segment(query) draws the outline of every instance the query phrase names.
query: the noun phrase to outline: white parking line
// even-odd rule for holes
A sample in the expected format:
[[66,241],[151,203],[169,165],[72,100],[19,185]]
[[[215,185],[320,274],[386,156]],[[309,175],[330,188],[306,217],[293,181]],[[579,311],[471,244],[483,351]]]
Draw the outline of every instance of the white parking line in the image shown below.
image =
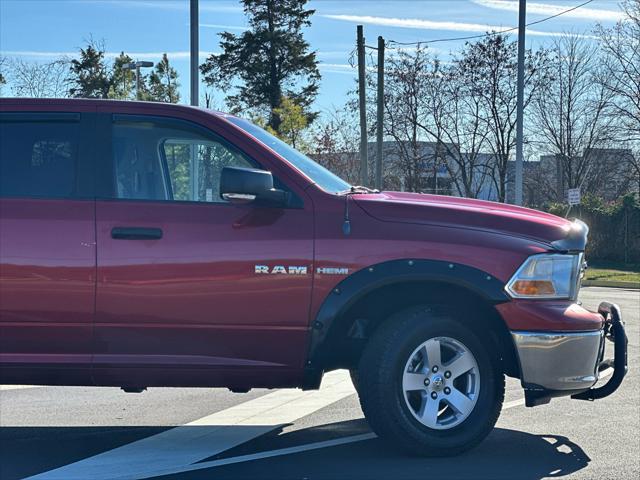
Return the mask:
[[502,411],[525,404],[525,400],[526,399],[522,398],[520,399],[511,401],[503,403],[503,404]]
[[278,390],[274,392],[155,435],[29,478],[41,480],[85,480],[90,478],[94,480],[136,479],[149,478],[160,475],[162,471],[172,470],[181,471],[199,461],[222,452],[317,411],[356,392],[346,371],[339,371],[326,374],[320,391]]
[[16,390],[20,389],[41,388],[44,386],[38,385],[0,385],[0,391]]

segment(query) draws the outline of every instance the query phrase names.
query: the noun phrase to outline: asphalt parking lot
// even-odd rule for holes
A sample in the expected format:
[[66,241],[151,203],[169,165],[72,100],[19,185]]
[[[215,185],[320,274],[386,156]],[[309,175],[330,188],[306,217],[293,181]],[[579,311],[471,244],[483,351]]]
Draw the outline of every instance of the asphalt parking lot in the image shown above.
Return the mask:
[[537,479],[552,477],[624,479],[640,478],[640,349],[640,295],[639,291],[585,287],[580,298],[591,309],[604,299],[620,304],[625,316],[629,341],[629,374],[619,391],[609,398],[591,403],[563,398],[533,409],[524,408],[519,382],[509,380],[505,407],[495,429],[479,447],[459,457],[439,459],[409,457],[390,448],[372,434],[362,416],[356,395],[344,371],[327,375],[320,392],[254,390],[246,394],[234,394],[222,389],[154,389],[138,394],[127,394],[116,388],[50,387],[2,387],[0,394],[0,480],[32,477],[40,479],[94,479],[157,478],[177,480],[212,478],[370,479],[375,478],[474,478]]

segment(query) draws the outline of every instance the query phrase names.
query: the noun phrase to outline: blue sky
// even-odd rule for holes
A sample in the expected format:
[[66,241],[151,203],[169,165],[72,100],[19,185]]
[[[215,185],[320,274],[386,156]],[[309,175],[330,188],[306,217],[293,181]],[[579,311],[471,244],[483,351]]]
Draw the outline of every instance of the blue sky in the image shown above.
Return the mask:
[[[0,0],[0,55],[32,61],[48,61],[62,55],[74,55],[90,36],[97,40],[104,40],[110,58],[124,50],[136,59],[157,61],[165,51],[181,76],[182,102],[188,102],[189,0]],[[319,56],[322,80],[316,108],[323,110],[344,104],[347,91],[353,88],[355,73],[349,64],[349,56],[354,47],[356,24],[364,23],[366,42],[375,45],[378,35],[401,42],[410,42],[479,34],[491,28],[505,28],[517,25],[517,0],[311,0],[308,7],[317,9],[305,36]],[[595,0],[587,6],[530,28],[526,46],[535,48],[553,40],[553,35],[569,31],[588,35],[596,22],[611,25],[620,17],[618,2],[614,0]],[[208,54],[219,51],[217,33],[226,30],[238,33],[247,25],[240,2],[231,0],[200,0],[200,47],[202,59]],[[528,22],[538,20],[579,4],[585,0],[538,1],[528,1]],[[433,44],[435,52],[444,60],[465,42],[452,41]]]

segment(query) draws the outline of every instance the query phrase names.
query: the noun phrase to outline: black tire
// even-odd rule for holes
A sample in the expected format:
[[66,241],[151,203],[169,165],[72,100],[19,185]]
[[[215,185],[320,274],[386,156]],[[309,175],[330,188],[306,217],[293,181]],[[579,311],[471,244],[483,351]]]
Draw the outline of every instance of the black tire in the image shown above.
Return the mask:
[[[358,367],[358,391],[363,412],[370,426],[377,435],[402,451],[425,456],[447,456],[459,454],[479,444],[492,431],[501,411],[505,388],[504,375],[499,367],[499,361],[491,355],[495,348],[490,348],[472,331],[448,313],[446,308],[422,306],[408,309],[393,315],[374,334],[365,348]],[[447,429],[429,428],[413,416],[405,399],[402,384],[403,371],[410,356],[421,343],[436,337],[449,337],[462,343],[475,358],[481,379],[475,405],[467,417],[457,425]]]

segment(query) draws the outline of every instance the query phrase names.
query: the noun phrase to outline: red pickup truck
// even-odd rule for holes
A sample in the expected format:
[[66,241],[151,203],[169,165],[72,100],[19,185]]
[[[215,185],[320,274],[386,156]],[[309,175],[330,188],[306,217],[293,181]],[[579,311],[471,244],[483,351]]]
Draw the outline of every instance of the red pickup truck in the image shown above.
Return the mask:
[[[521,379],[528,407],[544,403],[556,395],[591,400],[612,394],[626,374],[626,336],[618,307],[605,302],[594,313],[577,304],[588,228],[583,223],[524,208],[462,198],[371,190],[351,185],[250,122],[227,114],[183,106],[117,101],[1,99],[0,104],[0,383],[118,386],[130,392],[156,386],[206,386],[245,391],[253,387],[318,389],[324,371],[350,369],[366,417],[374,431],[400,448],[426,455],[451,455],[475,446],[491,431],[501,411],[506,375]],[[604,369],[613,373],[603,386],[594,387]],[[615,351],[611,360],[605,354],[605,343]]]

